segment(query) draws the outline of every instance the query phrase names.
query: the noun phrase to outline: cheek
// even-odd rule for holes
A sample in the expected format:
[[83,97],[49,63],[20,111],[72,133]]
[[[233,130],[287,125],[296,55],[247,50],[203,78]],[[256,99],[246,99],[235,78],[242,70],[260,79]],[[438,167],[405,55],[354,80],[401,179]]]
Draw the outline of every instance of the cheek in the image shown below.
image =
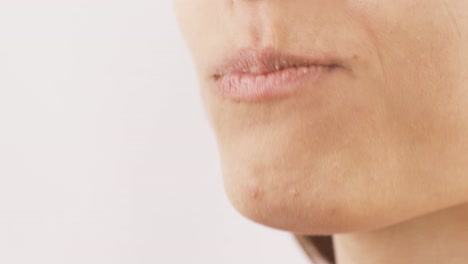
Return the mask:
[[180,28],[187,45],[190,50],[197,68],[202,70],[212,59],[221,55],[217,53],[222,49],[228,30],[222,20],[228,14],[226,2],[217,0],[175,0],[175,9]]
[[[420,186],[425,186],[425,191],[440,199],[436,200],[426,197],[427,201],[421,200],[420,205],[425,210],[434,210],[466,199],[467,181],[463,176],[468,170],[468,143],[466,135],[468,134],[468,104],[466,60],[468,31],[465,26],[461,27],[459,21],[467,21],[453,9],[456,4],[460,5],[461,1],[446,2],[433,0],[425,1],[420,0],[406,3],[395,1],[386,3],[385,10],[375,6],[368,6],[359,10],[358,20],[367,31],[379,61],[375,66],[381,70],[382,82],[374,87],[379,98],[383,98],[391,132],[397,139],[399,152],[407,154],[400,161],[404,173],[394,177],[393,182],[398,189],[414,192]],[[396,217],[402,218],[411,211],[415,212],[414,204],[408,205],[405,211]],[[398,205],[402,210],[405,206]],[[464,1],[464,8],[468,6]]]
[[374,53],[378,60],[375,66],[379,68],[382,81],[375,90],[385,101],[388,112],[394,115],[393,119],[397,120],[401,129],[410,129],[418,127],[426,129],[438,122],[444,124],[443,120],[454,105],[460,105],[456,101],[461,98],[463,75],[459,58],[465,48],[463,43],[460,39],[460,28],[454,25],[454,19],[451,7],[438,0],[390,1],[384,5],[373,5],[371,1],[362,1],[368,5],[362,5],[355,11],[356,17],[362,27],[366,29],[373,47]]

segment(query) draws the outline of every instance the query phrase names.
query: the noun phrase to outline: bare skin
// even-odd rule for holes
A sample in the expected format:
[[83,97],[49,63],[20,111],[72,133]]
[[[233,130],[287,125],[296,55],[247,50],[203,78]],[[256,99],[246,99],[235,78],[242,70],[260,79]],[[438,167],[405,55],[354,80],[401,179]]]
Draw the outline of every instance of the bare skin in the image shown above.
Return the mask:
[[423,263],[427,264],[450,263],[466,263],[468,259],[468,205],[465,204],[427,215],[389,227],[369,232],[363,232],[359,233],[334,236],[335,253],[339,264],[347,264],[396,263]]
[[[227,195],[236,209],[251,220],[275,228],[303,235],[333,235],[337,264],[367,263],[468,263],[468,231],[468,5],[467,0],[348,0],[313,1],[309,0],[174,0],[182,31],[193,57],[200,81],[200,92],[218,142]],[[213,92],[216,82],[214,69],[234,51],[246,47],[257,49],[268,48],[295,55],[305,56],[328,55],[340,62],[341,71],[321,82],[304,86],[299,91],[284,98],[256,102],[234,101]]]

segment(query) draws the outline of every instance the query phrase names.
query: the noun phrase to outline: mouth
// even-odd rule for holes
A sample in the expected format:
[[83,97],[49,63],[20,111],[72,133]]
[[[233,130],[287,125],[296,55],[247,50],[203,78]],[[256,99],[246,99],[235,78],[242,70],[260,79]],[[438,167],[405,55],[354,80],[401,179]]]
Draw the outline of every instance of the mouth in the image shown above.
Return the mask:
[[339,70],[346,70],[346,67],[338,60],[324,54],[320,54],[312,58],[282,53],[271,48],[258,49],[252,48],[246,48],[238,51],[233,56],[228,58],[212,72],[211,78],[215,83],[215,92],[224,97],[242,101],[259,101],[288,96],[306,86],[316,84],[325,76],[333,73]]

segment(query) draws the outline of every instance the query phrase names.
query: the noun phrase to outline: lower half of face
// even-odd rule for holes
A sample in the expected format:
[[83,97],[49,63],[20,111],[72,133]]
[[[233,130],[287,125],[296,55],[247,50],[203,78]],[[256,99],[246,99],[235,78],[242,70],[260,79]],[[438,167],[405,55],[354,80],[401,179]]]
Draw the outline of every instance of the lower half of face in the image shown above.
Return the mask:
[[[218,140],[226,191],[233,205],[243,214],[253,220],[272,227],[305,234],[326,234],[379,228],[466,201],[468,196],[468,37],[467,2],[463,0],[445,1],[440,0],[334,1],[259,1],[177,0],[176,5],[181,27],[191,50],[200,76],[201,94]],[[326,73],[314,82],[304,82],[299,89],[287,95],[253,100],[233,98],[215,91],[219,85],[218,67],[233,53],[244,48],[261,50],[266,47],[281,52],[303,56],[327,56],[340,62],[339,69]],[[226,74],[243,67],[227,68]]]

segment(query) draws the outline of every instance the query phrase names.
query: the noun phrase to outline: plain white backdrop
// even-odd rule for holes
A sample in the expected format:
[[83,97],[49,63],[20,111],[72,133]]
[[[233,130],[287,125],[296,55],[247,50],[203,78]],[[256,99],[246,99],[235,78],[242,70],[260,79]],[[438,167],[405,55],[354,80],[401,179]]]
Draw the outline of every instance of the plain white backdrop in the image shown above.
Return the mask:
[[229,204],[224,193],[214,137],[204,114],[190,58],[178,31],[171,1],[130,0],[42,0],[0,0],[0,263],[11,264],[45,263],[50,264],[71,264],[222,263],[299,263],[309,263],[290,234],[263,227],[241,217]]

